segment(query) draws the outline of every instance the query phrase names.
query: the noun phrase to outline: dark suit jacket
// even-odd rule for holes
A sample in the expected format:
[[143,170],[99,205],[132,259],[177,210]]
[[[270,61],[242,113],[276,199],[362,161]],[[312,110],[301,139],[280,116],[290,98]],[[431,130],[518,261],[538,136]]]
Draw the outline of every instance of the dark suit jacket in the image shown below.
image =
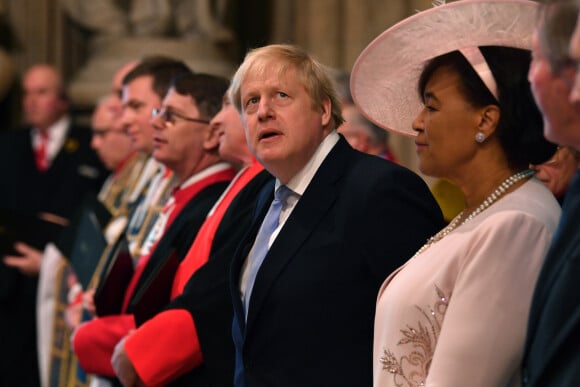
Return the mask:
[[580,172],[577,172],[566,195],[562,210],[562,218],[541,272],[536,287],[531,308],[522,371],[522,381],[525,386],[543,387],[548,386],[580,386],[580,291],[578,283],[580,276],[580,229],[577,222],[580,217]]
[[372,386],[372,352],[375,303],[379,287],[387,276],[407,259],[433,234],[442,227],[442,214],[424,182],[409,170],[382,159],[355,151],[341,138],[317,172],[272,245],[259,271],[254,285],[246,324],[239,291],[241,269],[271,201],[272,189],[264,193],[271,198],[266,200],[247,237],[237,250],[232,266],[230,281],[234,311],[233,335],[236,352],[235,386],[242,387],[275,386],[277,387]]
[[97,193],[108,173],[99,160],[97,154],[90,148],[91,136],[91,131],[86,128],[71,126],[61,149],[46,172],[40,173],[36,166],[30,130],[15,130],[4,133],[0,138],[0,148],[2,152],[0,157],[3,170],[0,181],[0,207],[30,212],[50,212],[67,218],[72,215],[86,193],[93,192]]
[[[72,127],[69,131],[63,146],[47,172],[39,173],[35,165],[30,130],[17,130],[4,132],[0,137],[0,207],[30,213],[49,212],[65,217],[71,216],[86,193],[98,191],[106,175],[105,170],[94,151],[90,147],[91,133],[88,129]],[[39,384],[37,366],[35,305],[37,279],[26,277],[16,270],[7,267],[0,261],[0,386],[35,386]]]

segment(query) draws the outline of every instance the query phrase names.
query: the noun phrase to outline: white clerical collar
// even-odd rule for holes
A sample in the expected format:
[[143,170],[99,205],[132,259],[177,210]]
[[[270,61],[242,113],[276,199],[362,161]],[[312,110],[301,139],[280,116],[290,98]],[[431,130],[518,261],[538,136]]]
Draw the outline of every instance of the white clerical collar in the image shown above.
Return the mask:
[[218,163],[208,167],[191,176],[187,179],[181,184],[180,184],[179,188],[182,189],[186,188],[199,181],[209,176],[222,171],[232,168],[231,165],[225,162],[218,162]]

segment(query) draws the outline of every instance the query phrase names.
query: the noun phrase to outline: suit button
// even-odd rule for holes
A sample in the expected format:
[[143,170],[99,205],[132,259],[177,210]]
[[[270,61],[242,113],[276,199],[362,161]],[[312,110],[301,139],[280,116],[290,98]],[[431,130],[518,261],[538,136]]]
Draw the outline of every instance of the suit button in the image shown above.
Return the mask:
[[522,383],[524,386],[528,384],[529,380],[529,376],[528,369],[524,367],[522,370]]

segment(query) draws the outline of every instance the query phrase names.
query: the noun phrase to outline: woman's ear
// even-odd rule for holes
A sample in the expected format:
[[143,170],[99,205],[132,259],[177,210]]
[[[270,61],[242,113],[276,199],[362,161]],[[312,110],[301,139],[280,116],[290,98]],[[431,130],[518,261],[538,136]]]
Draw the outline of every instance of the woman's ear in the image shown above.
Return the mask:
[[478,127],[478,131],[483,132],[486,138],[493,134],[495,131],[499,122],[500,116],[500,108],[496,105],[488,105],[482,109],[481,114],[480,121]]

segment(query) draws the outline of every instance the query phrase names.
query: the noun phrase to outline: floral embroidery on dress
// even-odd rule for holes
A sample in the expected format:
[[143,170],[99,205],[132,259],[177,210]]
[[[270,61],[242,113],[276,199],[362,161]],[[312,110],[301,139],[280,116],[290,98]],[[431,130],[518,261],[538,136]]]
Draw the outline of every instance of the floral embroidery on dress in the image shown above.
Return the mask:
[[421,318],[415,327],[408,325],[405,329],[401,329],[402,337],[396,345],[411,347],[410,353],[397,359],[391,350],[383,348],[383,354],[379,358],[379,362],[383,365],[382,369],[392,374],[394,383],[397,387],[418,387],[423,386],[431,363],[435,347],[441,328],[444,317],[449,301],[451,295],[446,295],[435,284],[435,290],[437,298],[433,306],[426,310],[415,304],[415,308],[419,311]]

